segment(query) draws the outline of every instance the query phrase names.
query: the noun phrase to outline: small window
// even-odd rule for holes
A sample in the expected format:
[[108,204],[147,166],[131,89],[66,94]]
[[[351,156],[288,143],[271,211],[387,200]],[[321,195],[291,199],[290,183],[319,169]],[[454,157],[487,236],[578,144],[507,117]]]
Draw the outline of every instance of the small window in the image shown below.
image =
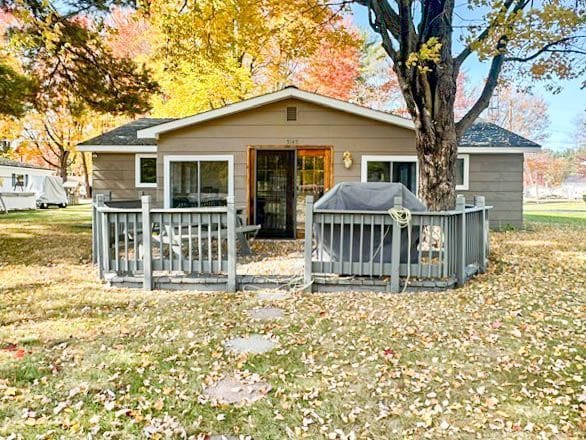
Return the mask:
[[362,181],[369,182],[388,182],[401,183],[413,193],[417,193],[417,161],[416,156],[363,156]]
[[28,175],[12,173],[12,184],[13,190],[24,190],[25,188],[28,184]]
[[469,155],[458,155],[456,166],[456,190],[468,190],[469,180]]
[[296,121],[297,119],[297,107],[292,106],[286,108],[286,120],[289,121]]
[[136,167],[135,171],[136,187],[156,187],[156,179],[157,157],[156,155],[136,155],[135,167]]

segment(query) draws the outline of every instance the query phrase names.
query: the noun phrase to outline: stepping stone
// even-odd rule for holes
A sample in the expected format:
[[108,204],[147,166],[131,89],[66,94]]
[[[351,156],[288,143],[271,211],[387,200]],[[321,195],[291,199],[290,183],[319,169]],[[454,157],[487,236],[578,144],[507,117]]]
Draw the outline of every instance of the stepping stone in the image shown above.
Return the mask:
[[265,321],[270,321],[276,319],[283,318],[283,312],[281,309],[273,307],[266,307],[264,308],[260,308],[249,310],[248,312],[251,318],[256,320]]
[[250,336],[242,338],[235,338],[230,340],[225,343],[225,347],[230,350],[239,353],[251,353],[258,354],[267,352],[273,349],[276,345],[276,343],[269,339],[259,334],[255,334]]
[[208,397],[215,400],[221,404],[249,404],[264,398],[268,392],[270,392],[272,388],[268,383],[261,381],[253,383],[246,383],[233,376],[229,376],[221,380],[214,385],[204,389],[204,394]]
[[289,294],[286,292],[259,292],[258,295],[258,299],[261,300],[271,301],[274,300],[283,300],[288,298]]

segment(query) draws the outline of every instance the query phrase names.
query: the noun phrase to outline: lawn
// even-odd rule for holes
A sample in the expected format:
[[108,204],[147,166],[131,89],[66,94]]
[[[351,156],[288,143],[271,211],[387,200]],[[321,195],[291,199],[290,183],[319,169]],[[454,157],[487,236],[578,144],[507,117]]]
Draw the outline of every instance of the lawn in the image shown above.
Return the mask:
[[[285,318],[268,323],[250,320],[247,311],[261,304],[255,291],[234,294],[136,291],[104,288],[90,264],[90,233],[87,207],[0,216],[0,438],[17,434],[12,438],[206,438],[208,434],[243,435],[258,439],[307,438],[491,438],[583,438],[586,434],[586,348],[586,235],[581,227],[533,224],[529,230],[494,233],[490,269],[463,288],[439,293],[397,294],[294,294],[284,300],[263,302],[284,309]],[[203,387],[232,372],[267,381],[273,390],[255,404],[239,406],[216,405],[202,394]],[[223,349],[224,340],[253,333],[269,335],[279,346],[268,354],[236,355]]]
[[557,225],[570,225],[586,227],[586,202],[577,202],[558,202],[530,203],[523,204],[525,222]]

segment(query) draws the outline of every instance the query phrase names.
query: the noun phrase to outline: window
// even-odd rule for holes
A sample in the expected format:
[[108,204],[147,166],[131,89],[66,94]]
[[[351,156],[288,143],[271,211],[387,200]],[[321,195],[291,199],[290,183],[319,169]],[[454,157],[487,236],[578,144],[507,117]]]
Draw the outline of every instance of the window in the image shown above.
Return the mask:
[[[416,156],[362,156],[362,176],[361,180],[364,182],[396,182],[404,184],[409,190],[416,194],[418,183],[418,162]],[[469,155],[458,155],[456,166],[456,189],[461,191],[468,190],[469,180]]]
[[233,156],[165,156],[165,208],[201,207],[206,206],[225,206],[227,197],[233,195]]
[[289,121],[296,121],[297,119],[297,107],[292,106],[286,108],[286,120]]
[[362,156],[362,182],[392,182],[401,183],[414,193],[417,193],[418,171],[417,159],[416,156]]
[[456,166],[456,190],[468,190],[469,182],[469,155],[458,155]]
[[135,181],[136,187],[151,188],[155,188],[157,185],[156,180],[157,154],[137,154],[135,157]]
[[28,185],[28,176],[29,175],[12,173],[12,186],[13,190],[20,189],[20,190],[24,190]]

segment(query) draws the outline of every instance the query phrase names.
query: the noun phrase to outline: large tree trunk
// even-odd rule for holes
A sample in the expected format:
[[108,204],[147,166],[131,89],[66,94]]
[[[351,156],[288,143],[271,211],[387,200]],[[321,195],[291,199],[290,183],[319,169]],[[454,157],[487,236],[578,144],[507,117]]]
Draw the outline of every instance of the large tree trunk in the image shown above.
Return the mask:
[[436,131],[429,132],[421,130],[416,130],[416,144],[419,162],[419,197],[424,200],[429,210],[437,211],[454,208],[456,199],[455,188],[455,166],[457,158],[457,144],[455,128],[453,122],[451,127],[440,132]]

